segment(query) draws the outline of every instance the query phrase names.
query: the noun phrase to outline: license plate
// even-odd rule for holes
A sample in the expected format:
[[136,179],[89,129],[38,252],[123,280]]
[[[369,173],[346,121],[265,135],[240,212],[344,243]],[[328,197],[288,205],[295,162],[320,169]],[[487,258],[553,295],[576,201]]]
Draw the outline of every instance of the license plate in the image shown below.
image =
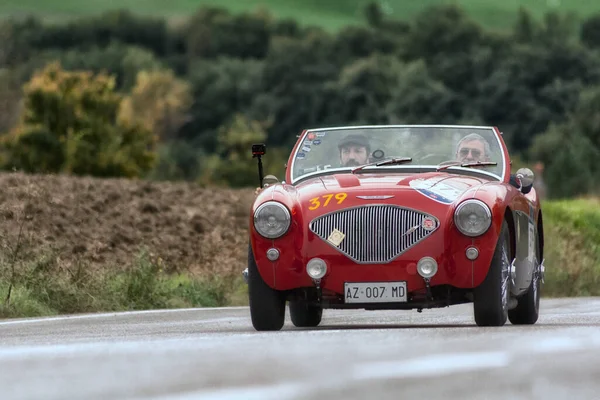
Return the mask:
[[407,302],[407,289],[405,280],[400,282],[368,282],[350,283],[346,282],[344,287],[346,303],[364,303]]

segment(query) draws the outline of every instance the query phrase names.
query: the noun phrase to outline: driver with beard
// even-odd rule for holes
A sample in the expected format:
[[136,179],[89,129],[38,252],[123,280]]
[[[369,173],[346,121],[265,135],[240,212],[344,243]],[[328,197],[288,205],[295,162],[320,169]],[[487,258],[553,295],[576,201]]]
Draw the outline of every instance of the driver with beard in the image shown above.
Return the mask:
[[[370,147],[369,141],[364,135],[356,134],[349,134],[338,143],[338,147],[340,154],[340,163],[342,167],[351,167],[364,165],[369,161]],[[264,189],[259,187],[255,189],[255,195],[257,195]]]
[[338,147],[340,154],[340,162],[342,167],[350,167],[363,165],[367,163],[369,159],[370,149],[370,145],[368,140],[364,135],[356,134],[350,134],[344,138],[338,143]]

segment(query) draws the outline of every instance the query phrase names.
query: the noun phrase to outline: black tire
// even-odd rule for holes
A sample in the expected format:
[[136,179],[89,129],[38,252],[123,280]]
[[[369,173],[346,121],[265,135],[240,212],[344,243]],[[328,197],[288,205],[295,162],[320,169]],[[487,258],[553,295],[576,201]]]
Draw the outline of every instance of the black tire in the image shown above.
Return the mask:
[[503,222],[496,248],[486,278],[478,287],[474,289],[474,315],[475,321],[478,326],[502,326],[506,323],[508,315],[508,301],[510,294],[509,280],[508,277],[511,257],[510,244],[510,233],[506,221]]
[[[539,315],[539,306],[541,294],[541,281],[538,269],[540,265],[537,265],[532,278],[533,278],[526,293],[519,298],[517,307],[509,311],[508,317],[512,325],[529,325],[534,324],[537,322]],[[541,253],[539,238],[538,236],[536,239],[536,262],[541,262],[539,258]]]
[[253,327],[258,331],[275,331],[279,330],[283,327],[285,318],[285,307],[286,299],[283,293],[273,289],[266,284],[260,275],[254,258],[251,246],[249,246],[248,253],[248,283],[249,305]]
[[310,305],[305,301],[301,300],[295,300],[289,302],[290,317],[293,324],[297,327],[315,327],[319,325],[322,319],[322,315],[323,309],[321,307]]

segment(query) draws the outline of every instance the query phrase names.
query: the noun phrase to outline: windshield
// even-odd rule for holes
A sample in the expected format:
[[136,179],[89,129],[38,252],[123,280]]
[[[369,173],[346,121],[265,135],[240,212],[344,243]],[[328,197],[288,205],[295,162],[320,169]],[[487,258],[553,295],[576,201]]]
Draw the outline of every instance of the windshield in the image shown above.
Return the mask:
[[[357,173],[410,169],[429,167],[449,172],[468,169],[478,171],[500,181],[503,177],[505,163],[504,154],[498,137],[491,127],[435,126],[375,126],[373,127],[353,127],[309,130],[304,135],[300,144],[293,155],[291,177],[293,182],[303,177],[327,170],[331,172],[345,171]],[[392,159],[404,159],[400,162],[384,162]],[[486,164],[477,166],[467,165],[479,162]]]

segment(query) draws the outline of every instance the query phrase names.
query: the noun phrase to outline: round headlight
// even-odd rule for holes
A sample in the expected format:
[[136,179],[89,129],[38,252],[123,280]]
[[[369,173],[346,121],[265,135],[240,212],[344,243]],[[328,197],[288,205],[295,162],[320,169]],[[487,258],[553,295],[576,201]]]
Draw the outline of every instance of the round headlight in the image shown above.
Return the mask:
[[271,201],[264,203],[258,207],[254,215],[254,226],[258,233],[265,238],[272,239],[279,238],[287,232],[290,226],[290,214],[287,208],[281,203]]
[[325,276],[327,271],[327,267],[326,262],[319,258],[313,258],[308,262],[306,267],[307,273],[311,278],[316,279],[320,279]]
[[417,270],[419,274],[424,278],[430,278],[434,276],[437,272],[438,268],[437,262],[431,257],[423,257],[418,261],[417,266]]
[[488,230],[491,225],[491,212],[488,206],[484,203],[478,200],[466,200],[457,207],[454,216],[455,223],[460,232],[467,236],[473,237],[482,235]]

